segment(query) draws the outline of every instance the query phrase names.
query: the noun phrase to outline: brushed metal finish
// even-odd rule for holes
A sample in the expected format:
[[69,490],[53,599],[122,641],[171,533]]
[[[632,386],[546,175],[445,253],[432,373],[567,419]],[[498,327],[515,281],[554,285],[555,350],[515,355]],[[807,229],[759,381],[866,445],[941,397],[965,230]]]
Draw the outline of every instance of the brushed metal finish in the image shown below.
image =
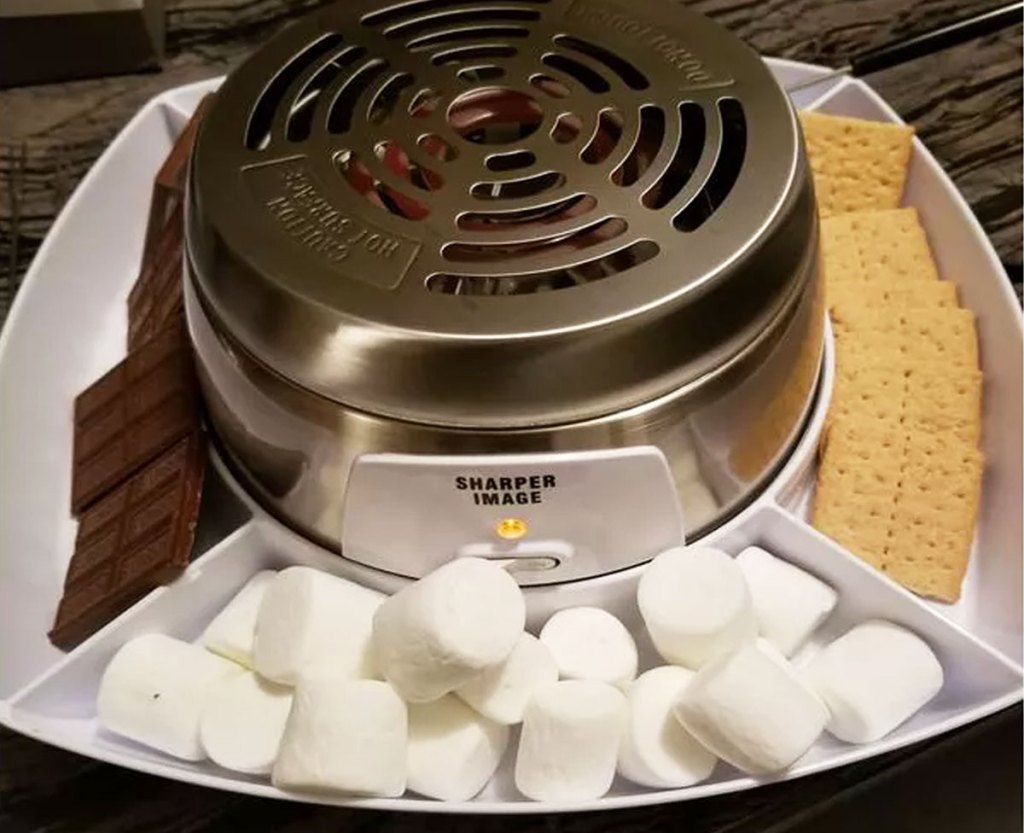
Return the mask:
[[187,238],[196,286],[218,327],[256,360],[299,386],[347,408],[398,420],[465,429],[527,429],[602,419],[701,383],[756,344],[807,280],[806,262],[817,235],[811,186],[792,108],[760,58],[721,27],[675,4],[597,0],[384,3],[362,0],[325,8],[283,31],[229,77],[203,124],[194,153]]
[[786,458],[813,403],[822,353],[824,310],[816,283],[797,293],[782,320],[764,332],[759,342],[716,374],[715,378],[630,410],[597,419],[548,428],[521,430],[467,430],[399,421],[354,410],[297,387],[254,360],[236,343],[216,332],[190,282],[186,283],[186,308],[210,420],[233,468],[250,490],[273,514],[320,544],[339,551],[342,511],[350,466],[360,454],[376,452],[459,454],[560,451],[654,444],[664,450],[687,512],[685,483],[693,477],[691,451],[696,448],[701,477],[713,487],[720,505],[716,515],[695,526],[692,513],[686,530],[689,537],[709,531],[755,497]]
[[[811,179],[791,105],[758,56],[717,25],[681,7],[644,0],[623,5],[609,0],[360,0],[318,11],[277,36],[227,79],[200,130],[191,168],[186,214],[186,308],[211,421],[240,477],[273,512],[308,536],[338,549],[347,481],[353,461],[364,453],[499,454],[656,445],[669,460],[693,535],[713,527],[757,495],[792,446],[813,400],[822,348],[824,314],[818,272],[818,231]],[[687,485],[698,479],[712,488],[719,508],[699,515]]]

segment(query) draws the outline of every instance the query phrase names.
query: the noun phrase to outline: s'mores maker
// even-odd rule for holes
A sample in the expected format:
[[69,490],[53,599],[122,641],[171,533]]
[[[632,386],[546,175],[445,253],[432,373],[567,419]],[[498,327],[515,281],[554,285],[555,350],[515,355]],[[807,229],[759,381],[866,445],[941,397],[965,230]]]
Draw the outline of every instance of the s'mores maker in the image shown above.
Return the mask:
[[715,528],[761,494],[798,439],[816,393],[824,337],[817,269],[817,225],[811,181],[792,104],[760,58],[718,25],[675,4],[554,1],[479,4],[354,2],[330,7],[286,29],[226,79],[204,120],[193,155],[187,209],[186,310],[211,426],[235,475],[273,514],[311,539],[368,566],[415,578],[459,553],[511,559],[521,584],[550,584],[619,570]]
[[[1020,359],[1021,317],[990,244],[951,181],[921,143],[914,140],[902,201],[920,213],[937,265],[975,315],[985,390],[981,449],[988,461],[974,553],[960,602],[944,605],[917,598],[805,521],[834,369],[820,296],[814,201],[796,119],[780,87],[826,76],[826,69],[756,56],[712,24],[673,4],[499,0],[380,0],[324,10],[284,31],[232,76],[170,90],[146,104],[85,178],[35,259],[0,338],[0,505],[0,610],[0,724],[68,750],[166,778],[253,795],[393,810],[506,813],[612,809],[720,795],[853,763],[945,733],[1020,702]],[[792,767],[766,780],[723,766],[690,787],[652,789],[626,775],[598,799],[529,802],[516,790],[511,756],[471,801],[300,792],[206,761],[178,760],[117,734],[100,719],[99,689],[116,653],[157,633],[195,656],[210,625],[254,581],[298,566],[392,595],[459,554],[497,559],[523,586],[527,628],[536,635],[556,611],[589,606],[618,619],[637,646],[637,671],[659,662],[639,601],[640,583],[665,588],[664,609],[678,609],[671,589],[645,562],[684,537],[738,558],[751,547],[817,579],[838,594],[834,609],[792,661],[812,660],[867,620],[883,618],[923,638],[943,669],[942,689],[914,716],[878,740],[829,738],[813,744]],[[201,100],[215,91],[192,162],[186,221],[184,301],[214,449],[197,467],[161,468],[120,512],[72,517],[66,503],[74,466],[74,398],[125,359],[125,298],[137,283],[155,172]],[[72,574],[89,557],[100,515],[117,528],[109,560],[150,569],[160,555],[181,554],[180,570],[64,654],[46,636],[70,585],[97,597],[89,573]],[[834,79],[795,97],[806,109],[898,125],[899,117],[863,81]],[[202,511],[192,504],[199,488],[183,488],[181,502],[148,499],[208,463]],[[179,545],[159,553],[149,533],[169,515],[182,522],[163,526]],[[191,409],[185,446],[203,451]],[[691,587],[710,610],[722,594]],[[352,630],[337,626],[338,645],[356,645]],[[748,685],[743,698],[761,709],[758,685]]]

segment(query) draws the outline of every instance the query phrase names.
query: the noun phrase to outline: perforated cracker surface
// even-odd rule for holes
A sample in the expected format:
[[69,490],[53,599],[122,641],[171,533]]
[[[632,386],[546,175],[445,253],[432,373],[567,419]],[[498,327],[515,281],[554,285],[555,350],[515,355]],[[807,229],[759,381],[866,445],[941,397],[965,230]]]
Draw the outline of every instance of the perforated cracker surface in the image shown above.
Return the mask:
[[809,161],[813,172],[820,214],[823,218],[848,212],[897,207],[900,202],[912,147],[913,127],[874,122],[810,112],[800,114]]

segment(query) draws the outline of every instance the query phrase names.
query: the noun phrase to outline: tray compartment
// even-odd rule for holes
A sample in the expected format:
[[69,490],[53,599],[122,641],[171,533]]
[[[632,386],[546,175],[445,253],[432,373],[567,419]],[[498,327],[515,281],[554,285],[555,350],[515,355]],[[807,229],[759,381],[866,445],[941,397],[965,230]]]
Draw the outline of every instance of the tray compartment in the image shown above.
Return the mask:
[[[264,779],[235,776],[206,761],[196,764],[175,760],[100,730],[95,721],[95,697],[103,670],[117,649],[134,636],[155,631],[194,641],[214,615],[255,572],[300,563],[367,582],[367,575],[353,575],[347,562],[294,536],[267,519],[256,519],[235,532],[192,565],[178,582],[155,592],[75,650],[45,676],[12,699],[9,720],[14,728],[129,766],[145,765],[159,774],[200,782],[214,777],[219,787],[287,798]],[[770,505],[751,512],[722,534],[709,536],[707,542],[734,555],[748,545],[758,545],[820,577],[839,591],[838,608],[794,660],[798,665],[809,660],[819,647],[867,618],[885,618],[912,629],[928,641],[944,666],[946,681],[940,694],[922,711],[883,740],[861,746],[844,745],[825,734],[799,763],[780,778],[796,777],[891,750],[962,725],[1014,702],[1020,696],[1021,670],[973,636],[782,509]],[[653,793],[619,778],[600,806],[612,806],[624,800],[679,800],[750,787],[770,779],[749,778],[721,763],[709,781],[692,788]],[[661,665],[643,628],[635,602],[635,587],[641,570],[630,570],[616,583],[607,585],[608,599],[591,598],[586,601],[617,609],[638,640],[642,669]],[[512,802],[519,810],[545,812],[555,808],[519,799],[510,783],[514,759],[510,754],[492,784],[469,806],[493,808]],[[370,801],[371,806],[408,807],[431,803],[436,810],[446,805],[409,798]],[[346,805],[354,800],[339,796],[314,799]],[[378,581],[378,586],[391,591],[404,579]],[[562,602],[573,605],[582,601],[563,589]],[[527,588],[527,597],[550,592],[548,588]]]

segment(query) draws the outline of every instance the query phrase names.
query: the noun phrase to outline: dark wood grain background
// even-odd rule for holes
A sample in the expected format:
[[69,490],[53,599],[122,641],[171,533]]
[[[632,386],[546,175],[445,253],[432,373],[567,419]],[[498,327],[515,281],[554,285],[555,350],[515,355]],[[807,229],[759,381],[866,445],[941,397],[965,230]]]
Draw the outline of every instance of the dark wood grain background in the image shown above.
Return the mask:
[[[1019,707],[947,738],[843,770],[734,796],[638,811],[514,819],[476,817],[459,819],[333,810],[226,795],[133,773],[43,746],[34,741],[0,730],[0,832],[20,833],[164,831],[317,833],[321,831],[407,831],[430,829],[489,831],[720,831],[847,830],[1020,830],[1020,711]],[[71,191],[105,147],[138,108],[163,89],[225,73],[283,23],[321,4],[320,0],[168,0],[168,56],[160,73],[15,89],[0,93],[0,324],[33,255]],[[1022,250],[1022,151],[1021,26],[873,76],[867,79],[917,130],[962,191],[1019,287]],[[693,0],[691,6],[718,19],[764,54],[832,65],[841,64],[847,55],[992,7],[993,0]],[[884,805],[848,803],[868,788]]]

